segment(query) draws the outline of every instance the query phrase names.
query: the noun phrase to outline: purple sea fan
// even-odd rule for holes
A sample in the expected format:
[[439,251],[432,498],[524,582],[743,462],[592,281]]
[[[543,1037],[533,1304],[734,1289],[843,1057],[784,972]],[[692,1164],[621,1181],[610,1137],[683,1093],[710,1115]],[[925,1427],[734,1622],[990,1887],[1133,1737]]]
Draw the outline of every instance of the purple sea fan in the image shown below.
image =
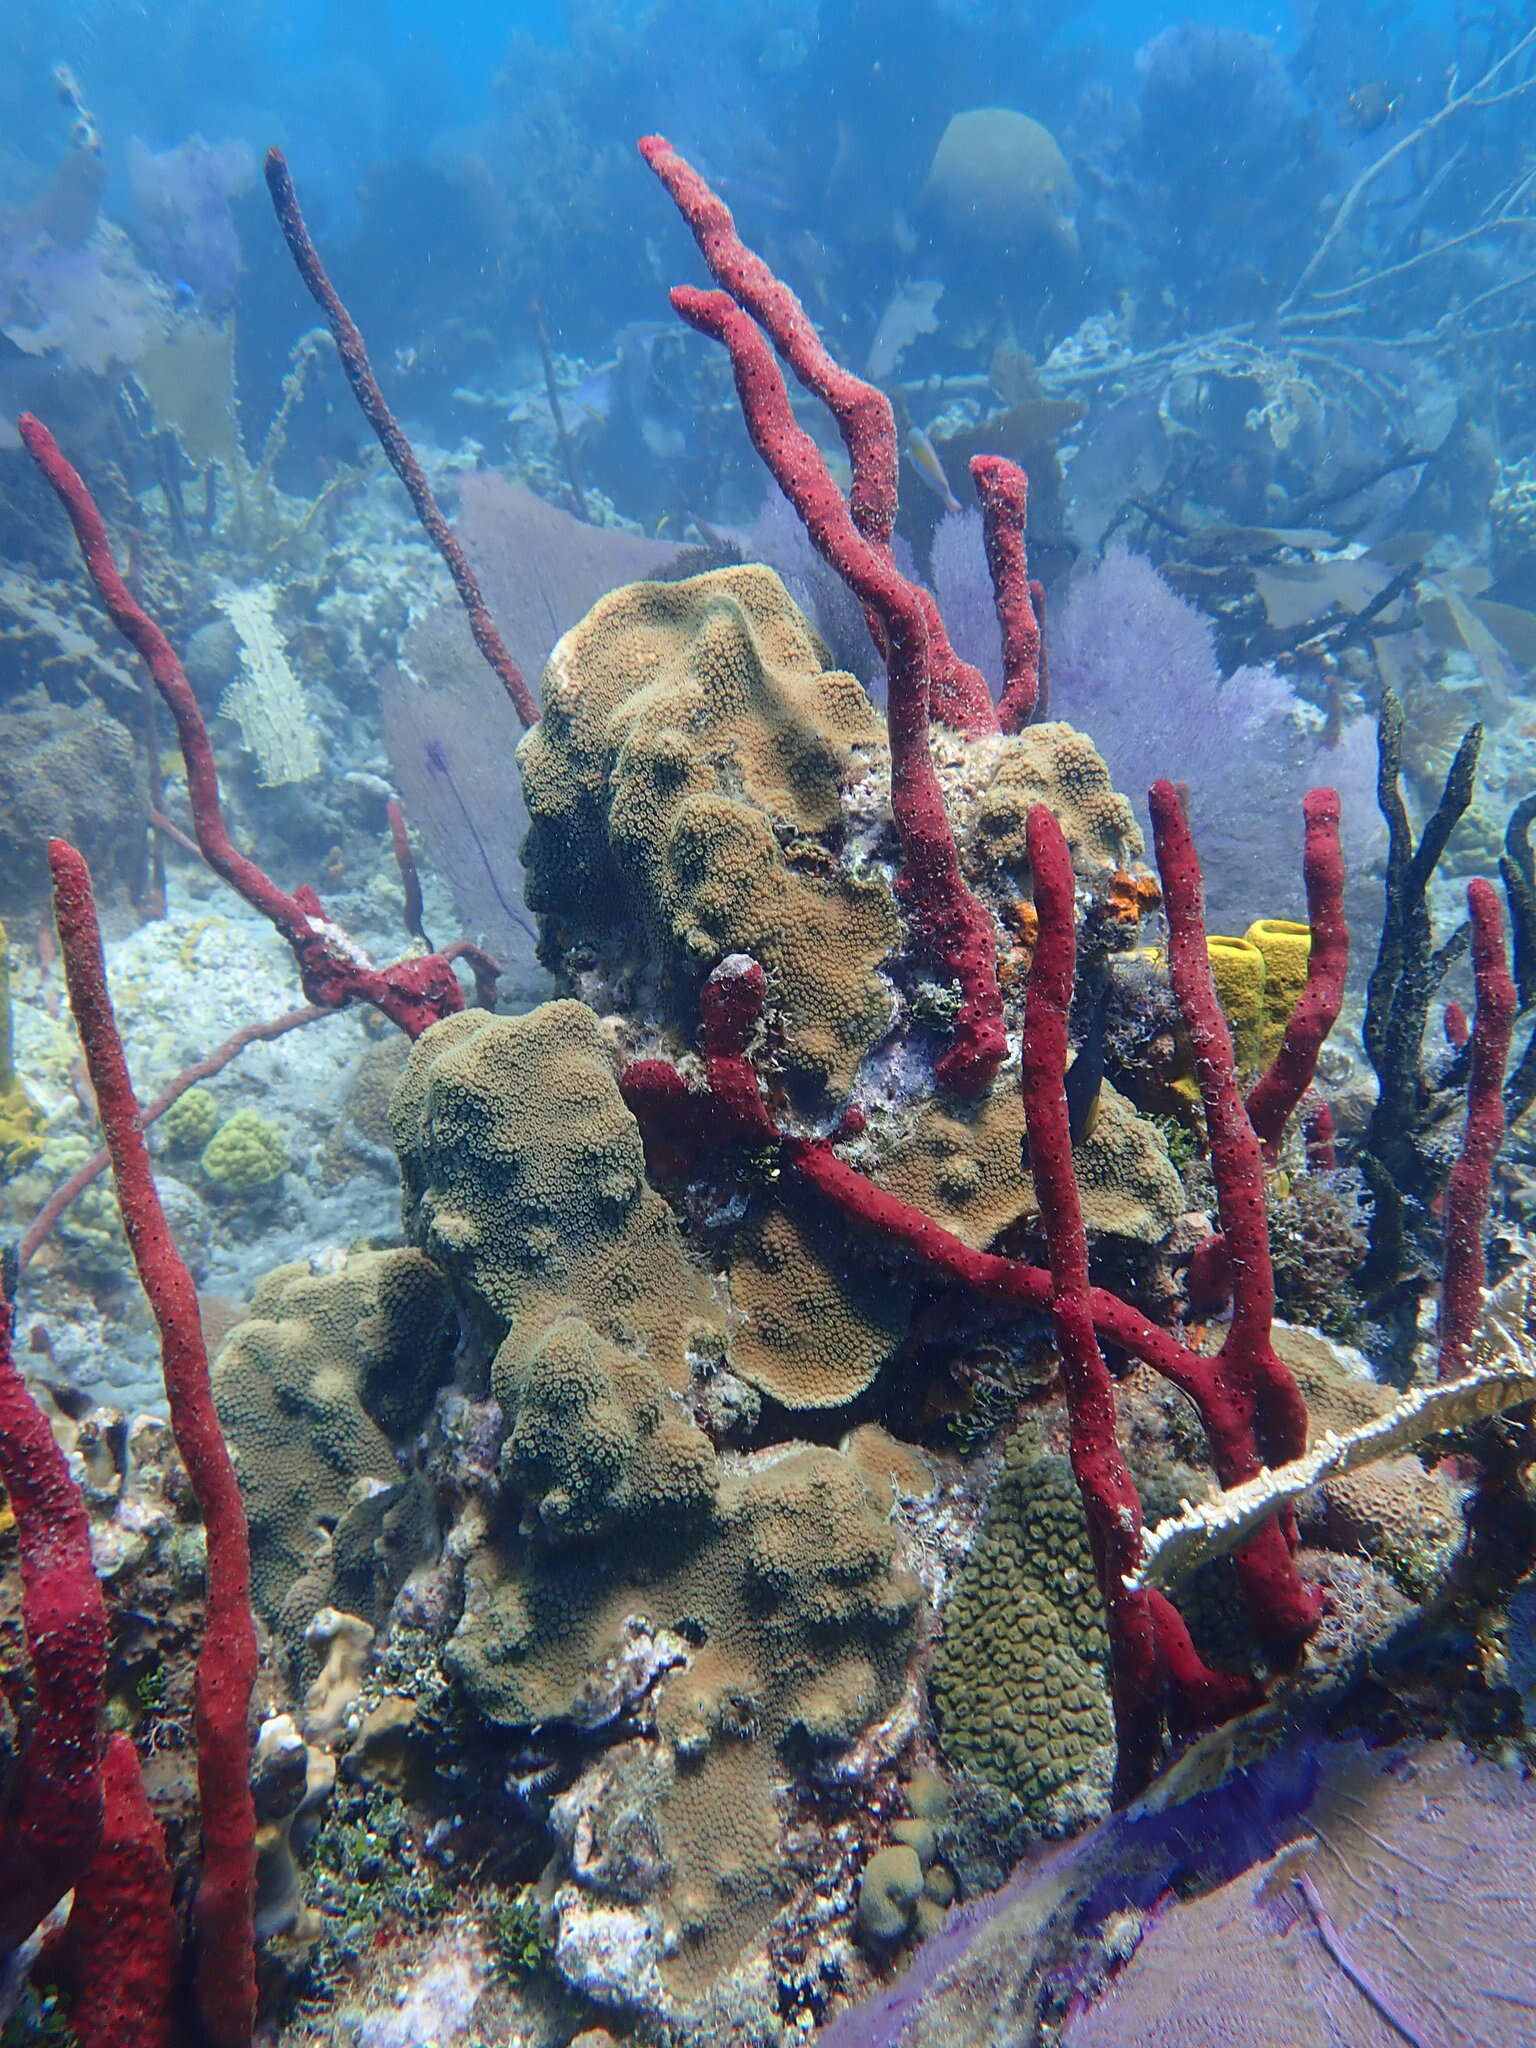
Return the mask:
[[153,266],[167,282],[194,291],[207,310],[221,314],[233,306],[243,263],[230,202],[254,184],[257,166],[252,150],[240,140],[211,145],[196,135],[174,148],[156,154],[135,136],[129,144],[128,166],[140,243]]
[[987,568],[981,512],[973,507],[945,514],[934,531],[930,560],[931,582],[951,643],[958,654],[982,671],[995,702],[1001,694],[1003,681],[1001,643],[993,589]]
[[1210,623],[1170,588],[1147,558],[1116,548],[1071,586],[1049,621],[1052,713],[1090,734],[1116,782],[1145,818],[1144,799],[1151,782],[1165,776],[1186,784],[1206,877],[1209,923],[1213,931],[1242,931],[1256,917],[1293,917],[1302,914],[1300,805],[1307,789],[1324,784],[1341,792],[1346,859],[1354,882],[1370,869],[1381,834],[1375,803],[1375,731],[1367,718],[1352,720],[1332,747],[1325,745],[1319,719],[1272,668],[1246,667],[1222,679]]
[[[535,960],[535,926],[524,902],[521,847],[529,825],[515,758],[522,727],[505,693],[474,647],[460,607],[444,602],[417,619],[406,635],[400,665],[382,677],[381,696],[385,744],[408,822],[420,834],[429,860],[448,885],[465,934],[483,943],[505,968],[500,1000],[513,1009],[549,995],[551,984]],[[462,479],[459,530],[506,642],[528,679],[537,679],[555,642],[610,589],[630,581],[667,574],[679,550],[626,531],[585,525],[497,472],[481,472]]]
[[1203,1898],[1172,1906],[1150,1925],[1132,1961],[1091,2009],[1069,2023],[1061,2039],[1069,2048],[1326,2048],[1528,2048],[1536,2038],[1536,1913],[1530,1895],[1536,1845],[1536,1802],[1517,1772],[1472,1759],[1447,1742],[1393,1757],[1343,1754],[1329,1765],[1302,1841]]

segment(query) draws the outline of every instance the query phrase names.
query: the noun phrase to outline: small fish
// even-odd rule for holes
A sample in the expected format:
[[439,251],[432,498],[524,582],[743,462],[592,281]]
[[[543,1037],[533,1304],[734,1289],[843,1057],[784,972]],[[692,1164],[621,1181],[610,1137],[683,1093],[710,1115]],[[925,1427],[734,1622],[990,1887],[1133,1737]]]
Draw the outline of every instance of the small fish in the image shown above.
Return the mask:
[[1340,116],[1341,124],[1359,135],[1367,136],[1396,121],[1404,106],[1404,97],[1401,93],[1393,95],[1381,81],[1371,81],[1347,93]]
[[[1098,1119],[1105,1075],[1108,1005],[1110,975],[1102,972],[1096,985],[1086,1034],[1068,1067],[1064,1080],[1070,1140],[1074,1150],[1092,1136]],[[1026,1174],[1032,1169],[1028,1132],[1020,1137],[1021,1167]]]
[[417,367],[419,360],[419,352],[415,346],[405,345],[396,347],[394,354],[394,367],[397,375],[408,375]]
[[948,512],[959,512],[961,508],[950,487],[940,459],[928,432],[914,426],[909,428],[906,437],[905,448],[908,459],[919,476],[939,498]]
[[620,366],[616,358],[610,362],[597,366],[586,375],[571,398],[570,403],[579,424],[583,422],[598,426],[606,425],[613,408],[615,393],[615,376]]
[[1105,1070],[1108,998],[1110,981],[1107,973],[1101,976],[1096,987],[1086,1034],[1066,1073],[1064,1086],[1067,1103],[1071,1140],[1074,1148],[1092,1136],[1099,1114]]

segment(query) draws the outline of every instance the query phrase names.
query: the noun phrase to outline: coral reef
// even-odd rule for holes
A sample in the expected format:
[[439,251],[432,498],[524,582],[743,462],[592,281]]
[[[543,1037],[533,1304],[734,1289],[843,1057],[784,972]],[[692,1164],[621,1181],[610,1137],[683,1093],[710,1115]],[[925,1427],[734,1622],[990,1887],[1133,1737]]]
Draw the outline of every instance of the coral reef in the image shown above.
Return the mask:
[[1107,1796],[1113,1737],[1106,1681],[1108,1646],[1081,1504],[1066,1459],[1041,1450],[1026,1428],[1010,1437],[1001,1472],[989,1491],[985,1521],[945,1611],[945,1635],[933,1668],[934,1701],[946,1755],[964,1769],[1013,1795],[1040,1831],[1050,1831],[1069,1814],[1079,1815]]
[[201,1150],[199,1165],[206,1179],[220,1190],[237,1195],[248,1195],[273,1184],[289,1169],[290,1161],[280,1133],[271,1121],[250,1105],[238,1109],[220,1125]]
[[146,874],[147,793],[128,730],[99,706],[61,705],[40,697],[13,701],[0,714],[0,914],[10,917],[35,916],[47,898],[48,874],[43,850],[49,833],[61,833],[81,846],[106,887],[139,889]]
[[[1530,1477],[1530,1248],[1499,1243],[1515,1274],[1485,1306],[1493,1164],[1524,1079],[1505,1080],[1514,1010],[1536,979],[1528,815],[1505,841],[1514,977],[1491,885],[1467,890],[1474,1015],[1449,1015],[1446,1059],[1423,1054],[1429,1000],[1456,946],[1433,950],[1427,892],[1471,777],[1471,741],[1417,844],[1396,791],[1396,710],[1382,722],[1390,913],[1364,1034],[1414,1167],[1414,1252],[1441,1250],[1439,1319],[1396,1351],[1411,1391],[1393,1395],[1327,1336],[1364,1336],[1360,1116],[1315,1094],[1342,1074],[1348,950],[1339,794],[1299,782],[1357,730],[1264,669],[1222,679],[1209,633],[1145,565],[1114,554],[1080,585],[1121,643],[1080,655],[1078,684],[1120,749],[1050,718],[1025,477],[1002,455],[970,463],[1001,658],[989,688],[896,541],[897,415],[879,388],[843,369],[698,173],[657,136],[641,144],[721,289],[673,294],[681,318],[724,347],[748,432],[885,670],[884,717],[769,568],[742,563],[601,592],[560,632],[538,702],[307,234],[282,157],[267,162],[278,218],[364,412],[456,584],[468,633],[522,738],[530,908],[561,999],[494,1016],[496,964],[472,945],[433,950],[401,800],[366,767],[380,865],[346,902],[388,899],[412,949],[377,968],[306,884],[289,891],[234,843],[194,685],[58,443],[29,415],[23,442],[72,521],[94,586],[177,722],[194,843],[316,1004],[244,1032],[269,1037],[351,1004],[410,1044],[337,1053],[351,1090],[328,1139],[192,1083],[224,1070],[240,1032],[139,1112],[107,998],[88,874],[68,844],[50,848],[65,967],[184,1461],[74,1401],[36,1321],[37,1397],[14,1368],[10,1301],[0,1302],[0,1460],[23,1567],[2,1619],[26,1639],[5,1773],[8,1948],[72,1889],[67,1990],[84,2048],[193,2030],[219,2048],[275,2032],[405,2048],[428,2038],[783,2048],[936,1935],[905,1989],[840,2023],[848,2040],[895,2040],[949,1954],[976,1964],[973,2002],[1090,2042],[1156,1988],[1165,1943],[1228,1952],[1273,2001],[1250,1921],[1283,1905],[1313,1967],[1299,2024],[1320,2029],[1344,1979],[1383,2011],[1351,1950],[1376,1921],[1362,1882],[1325,1886],[1294,1848],[1304,1825],[1348,1839],[1360,1802],[1401,1836],[1400,1776],[1319,1743],[1329,1729],[1392,1735],[1417,1714],[1505,1748],[1521,1739],[1505,1605],[1536,1556]],[[996,108],[950,124],[929,205],[985,201],[994,240],[1069,233],[1073,189],[1046,131]],[[1287,909],[1273,847],[1300,836],[1307,923],[1262,915],[1241,941],[1208,939],[1192,802],[1168,779],[1149,790],[1155,879],[1120,774],[1166,735],[1158,693],[1187,659],[1193,771],[1211,790],[1222,881],[1264,884],[1243,915]],[[151,1181],[142,1132],[164,1110],[164,1156],[200,1158],[204,1190],[166,1186],[189,1235],[281,1214],[306,1254],[266,1275],[208,1371],[205,1338],[235,1307],[197,1295]],[[307,1238],[298,1185],[307,1144],[329,1185],[399,1167],[405,1247],[370,1221]],[[247,576],[235,612],[282,724],[312,644],[269,577]],[[396,731],[457,802],[463,864],[491,857],[457,782],[466,730],[418,695]],[[1524,1825],[1506,1786],[1446,1747],[1408,1760],[1448,1802]],[[973,1916],[945,1919],[1025,1842],[1098,1826]],[[847,489],[790,399],[781,363],[826,407],[848,455]],[[881,345],[929,332],[935,291],[915,282]],[[195,663],[206,691],[234,653],[227,620],[203,626]],[[232,960],[209,917],[176,940],[187,967]],[[199,1804],[163,1789],[191,1713]],[[158,1576],[180,1557],[202,1571],[203,1626]],[[125,1269],[100,1198],[86,1218],[104,1276]],[[132,1442],[155,1469],[147,1508],[112,1468]],[[487,874],[496,917],[523,931],[517,881]],[[24,1238],[25,1264],[91,1171]],[[1447,1968],[1458,2008],[1480,2021],[1479,1987]],[[51,1113],[74,1120],[55,1046]],[[1485,1880],[1457,1840],[1448,1883]],[[164,1007],[154,972],[139,973],[130,1001]]]
[[702,1276],[690,1268],[672,1212],[646,1181],[639,1131],[618,1090],[613,1055],[591,1010],[568,1001],[544,1006],[522,1018],[494,1019],[469,1011],[419,1040],[392,1099],[391,1123],[401,1160],[407,1229],[474,1305],[492,1343],[529,1347],[561,1314],[578,1314],[609,1342],[637,1352],[674,1393],[687,1389],[689,1346],[718,1330],[718,1314]]

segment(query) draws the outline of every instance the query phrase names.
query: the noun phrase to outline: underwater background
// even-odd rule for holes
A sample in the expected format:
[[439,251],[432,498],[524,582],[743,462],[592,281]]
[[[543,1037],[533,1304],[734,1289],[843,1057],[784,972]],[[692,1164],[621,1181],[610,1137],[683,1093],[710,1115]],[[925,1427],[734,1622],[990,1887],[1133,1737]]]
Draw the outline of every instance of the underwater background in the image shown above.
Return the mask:
[[9,4],[0,60],[0,2048],[789,2048],[1003,2048],[1532,2048],[1536,2041],[1536,390],[1536,14],[1498,0],[1176,7],[999,0],[578,0],[523,6]]

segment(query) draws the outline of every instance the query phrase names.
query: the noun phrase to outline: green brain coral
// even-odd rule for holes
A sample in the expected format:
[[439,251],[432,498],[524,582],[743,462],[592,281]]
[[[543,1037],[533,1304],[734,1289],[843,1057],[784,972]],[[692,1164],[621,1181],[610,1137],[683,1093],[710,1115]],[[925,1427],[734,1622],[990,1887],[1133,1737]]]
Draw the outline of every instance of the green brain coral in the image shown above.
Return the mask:
[[1025,1429],[1009,1443],[1003,1470],[992,1490],[983,1527],[944,1613],[944,1635],[934,1662],[933,1693],[946,1753],[953,1762],[1014,1796],[1036,1826],[1049,1827],[1063,1819],[1062,1795],[1106,1790],[1113,1732],[1106,1686],[1107,1641],[1081,1504],[1065,1457],[1040,1453]]
[[202,1150],[212,1138],[219,1122],[219,1104],[211,1090],[193,1086],[171,1104],[159,1122],[161,1137],[168,1148],[181,1151]]
[[200,1167],[205,1177],[216,1186],[235,1193],[247,1193],[272,1184],[286,1172],[291,1163],[279,1128],[252,1107],[238,1109],[216,1132],[201,1152]]

